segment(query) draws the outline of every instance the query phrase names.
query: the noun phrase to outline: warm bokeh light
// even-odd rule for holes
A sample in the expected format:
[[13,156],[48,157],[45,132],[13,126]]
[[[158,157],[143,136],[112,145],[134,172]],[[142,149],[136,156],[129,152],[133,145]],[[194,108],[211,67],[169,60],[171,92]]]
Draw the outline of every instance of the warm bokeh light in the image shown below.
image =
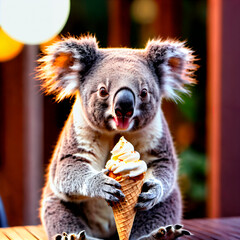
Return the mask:
[[134,0],[132,4],[131,11],[132,16],[135,21],[141,24],[147,24],[152,23],[155,19],[157,15],[158,11],[158,7],[155,1],[153,0]]
[[2,28],[0,28],[0,62],[2,62],[10,60],[18,55],[21,51],[23,47],[23,44],[11,38],[4,32]]
[[47,41],[52,38],[60,32],[64,26],[68,18],[70,10],[70,0],[20,0],[6,0],[1,2],[0,10],[1,20],[1,25],[5,32],[9,34],[13,38],[17,40],[26,44],[39,44]]
[[194,131],[194,125],[188,122],[183,122],[185,123],[180,124],[176,130],[176,137],[175,135],[176,141],[177,141],[179,146],[178,145],[180,151],[186,150],[192,143],[194,139],[195,132]]

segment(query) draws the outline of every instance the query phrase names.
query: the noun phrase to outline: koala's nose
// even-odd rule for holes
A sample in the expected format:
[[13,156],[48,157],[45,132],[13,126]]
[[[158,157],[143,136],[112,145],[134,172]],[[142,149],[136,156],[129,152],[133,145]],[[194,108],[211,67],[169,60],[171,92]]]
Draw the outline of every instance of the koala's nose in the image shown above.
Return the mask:
[[135,100],[134,95],[130,89],[126,89],[124,88],[117,92],[117,93],[115,96],[115,113],[117,116],[118,117],[126,117],[130,118],[133,115],[134,109]]

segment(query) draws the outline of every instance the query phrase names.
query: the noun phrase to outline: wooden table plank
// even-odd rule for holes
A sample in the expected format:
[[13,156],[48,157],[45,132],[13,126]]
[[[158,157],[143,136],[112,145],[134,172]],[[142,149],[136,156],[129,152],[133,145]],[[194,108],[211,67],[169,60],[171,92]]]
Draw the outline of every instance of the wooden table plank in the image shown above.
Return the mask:
[[25,227],[13,227],[12,229],[20,236],[24,239],[26,240],[29,239],[38,240],[40,239],[36,237],[28,231],[27,230]]
[[192,233],[197,236],[199,236],[201,233],[201,236],[205,237],[202,239],[215,239],[217,240],[228,239],[229,235],[228,234],[220,233],[218,232],[220,231],[214,231],[210,225],[205,226],[201,224],[198,222],[190,222],[190,221],[185,224],[185,228],[188,229],[188,226],[191,226],[193,228],[193,232]]
[[10,239],[23,240],[29,239],[30,240],[37,240],[41,239],[34,236],[34,235],[29,232],[26,228],[22,227],[12,227],[10,228],[2,228],[1,231],[4,235],[8,237],[8,240]]
[[[206,228],[211,228],[211,231],[212,229],[214,233],[217,232],[221,233],[221,235],[225,235],[226,234],[229,236],[234,236],[232,237],[240,236],[240,222],[235,224],[232,223],[234,222],[227,220],[229,221],[226,221],[222,220],[222,221],[217,219],[213,219],[212,221],[211,219],[210,225],[208,221],[201,220],[197,221],[199,222],[197,223]],[[240,240],[240,237],[239,238]]]
[[187,220],[183,220],[184,228],[189,230],[190,231],[194,234],[194,237],[186,238],[188,237],[184,237],[181,239],[214,239],[218,240],[227,239],[240,239],[240,219],[239,217],[237,218],[232,218],[210,219],[201,219]]
[[40,225],[36,226],[25,226],[25,230],[26,228],[27,230],[28,231],[34,236],[38,239],[45,240],[47,240],[48,239],[44,230],[42,226]]
[[40,226],[30,226],[16,227],[4,228],[0,228],[0,240],[46,240],[48,239],[44,230],[42,226],[38,225]]
[[239,229],[240,225],[240,216],[239,218],[235,217],[231,217],[233,218],[228,219],[230,218],[226,218],[214,219],[214,220],[223,224],[226,224],[231,225],[231,226],[236,228]]
[[4,233],[0,231],[0,239],[3,240],[9,240],[9,239]]
[[[189,239],[193,240],[192,239],[196,240],[205,239],[214,239],[212,238],[211,238],[211,234],[203,229],[196,227],[197,225],[195,223],[191,223],[188,219],[188,221],[184,221],[183,223],[184,225],[184,229],[186,229],[190,231],[193,235],[194,236],[185,236],[181,238],[184,239]],[[217,239],[216,237],[215,239]]]
[[[185,236],[180,239],[185,240],[233,240],[240,239],[240,217],[238,218],[232,218],[210,219],[203,219],[183,220],[184,228],[188,230],[194,234],[194,236]],[[0,240],[48,240],[44,230],[42,226],[38,225],[39,226],[28,226],[18,227],[4,228],[0,228]]]
[[21,237],[18,233],[14,231],[14,228],[5,228],[1,230],[5,236],[6,236],[10,239],[23,240],[25,239]]

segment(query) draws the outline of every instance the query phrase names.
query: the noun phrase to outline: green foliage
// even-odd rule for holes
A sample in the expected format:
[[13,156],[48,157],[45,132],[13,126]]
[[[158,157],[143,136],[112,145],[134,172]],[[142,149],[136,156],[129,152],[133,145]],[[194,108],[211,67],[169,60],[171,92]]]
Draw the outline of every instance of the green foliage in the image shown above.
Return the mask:
[[181,112],[186,118],[187,119],[192,122],[196,122],[198,117],[198,95],[193,92],[190,97],[187,95],[183,95],[181,96],[182,100],[183,101],[178,104],[178,107]]
[[187,198],[198,201],[205,201],[206,195],[206,188],[205,184],[206,176],[206,158],[205,154],[196,151],[190,148],[180,154],[180,160],[179,179],[181,188],[183,193]]

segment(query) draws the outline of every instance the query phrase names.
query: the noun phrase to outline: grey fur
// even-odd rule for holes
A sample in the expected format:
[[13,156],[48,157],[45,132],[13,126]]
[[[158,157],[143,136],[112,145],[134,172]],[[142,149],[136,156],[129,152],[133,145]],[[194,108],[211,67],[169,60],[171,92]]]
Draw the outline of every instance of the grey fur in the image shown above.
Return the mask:
[[[103,170],[111,150],[119,137],[123,136],[134,145],[135,149],[141,154],[141,159],[145,160],[148,166],[145,183],[136,208],[138,209],[132,230],[131,239],[151,238],[151,231],[154,235],[159,227],[171,224],[176,224],[181,221],[182,209],[181,199],[177,181],[178,162],[168,127],[161,109],[161,101],[163,97],[171,97],[176,98],[175,90],[185,92],[184,84],[189,84],[193,83],[190,72],[194,70],[192,51],[185,47],[182,43],[156,40],[148,43],[146,49],[99,49],[94,37],[83,37],[79,39],[65,39],[50,47],[46,52],[46,56],[40,59],[39,76],[43,83],[42,85],[48,94],[53,93],[58,100],[71,95],[76,97],[74,105],[57,144],[49,167],[46,184],[43,192],[41,206],[41,219],[50,239],[54,236],[63,232],[76,234],[85,230],[87,239],[99,238],[110,239],[116,237],[116,229],[111,208],[106,202],[119,201],[124,197],[118,182],[108,177]],[[115,121],[116,115],[114,111],[114,96],[122,89],[129,89],[134,95],[134,112],[130,119],[125,118],[121,121],[128,121],[125,129],[121,131]],[[99,94],[102,87],[106,91],[104,95]]]

